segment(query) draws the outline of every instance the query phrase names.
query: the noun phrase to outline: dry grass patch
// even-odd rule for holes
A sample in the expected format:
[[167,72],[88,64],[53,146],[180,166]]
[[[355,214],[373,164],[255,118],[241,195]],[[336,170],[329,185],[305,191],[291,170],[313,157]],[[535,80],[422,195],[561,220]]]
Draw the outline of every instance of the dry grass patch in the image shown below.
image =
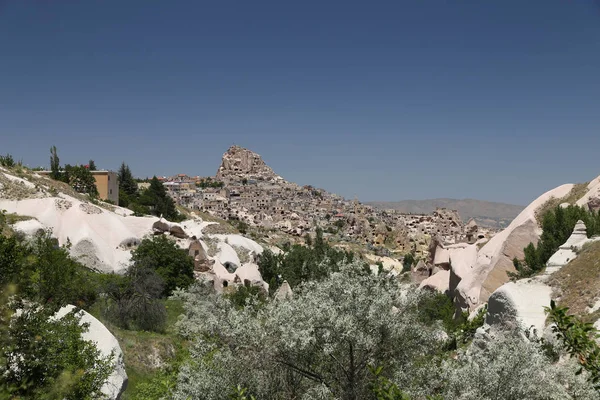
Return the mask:
[[249,251],[245,248],[240,246],[232,245],[232,247],[235,251],[239,259],[241,264],[245,264],[250,262],[251,260],[250,261]]
[[[16,181],[9,178],[2,172],[0,172],[0,197],[4,199],[13,200],[21,200],[29,198],[39,197],[39,194],[42,193],[42,189],[36,185],[35,187],[30,187],[26,184],[22,182]],[[13,176],[18,177],[16,174],[9,172],[8,174]]]
[[581,315],[587,321],[591,322],[596,320],[600,316],[600,312],[588,314],[586,310],[588,307],[592,307],[600,296],[600,242],[594,242],[583,247],[578,257],[550,277],[549,283],[560,297],[559,305],[569,307],[571,313]]
[[563,203],[568,203],[573,204],[577,201],[582,198],[587,191],[588,182],[582,183],[575,184],[571,191],[565,196],[560,198],[554,197],[551,198],[538,209],[535,214],[537,220],[540,225],[544,215],[549,211],[555,208]]
[[237,234],[239,233],[234,227],[227,223],[218,223],[220,224],[215,224],[209,225],[203,229],[202,233],[207,235],[218,234]]

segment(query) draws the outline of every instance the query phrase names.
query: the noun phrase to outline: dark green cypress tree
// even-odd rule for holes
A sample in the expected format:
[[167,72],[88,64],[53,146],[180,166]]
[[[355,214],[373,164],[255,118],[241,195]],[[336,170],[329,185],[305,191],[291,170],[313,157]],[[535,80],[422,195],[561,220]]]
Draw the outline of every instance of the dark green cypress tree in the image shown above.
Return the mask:
[[175,203],[171,197],[167,193],[163,184],[154,176],[151,181],[149,187],[144,196],[145,205],[152,207],[156,216],[162,216],[169,220],[176,220],[179,218],[179,214],[176,208]]
[[127,194],[127,196],[132,197],[137,196],[138,192],[137,182],[136,182],[128,165],[123,162],[118,172],[119,186],[120,190]]
[[51,156],[50,161],[50,165],[51,173],[50,175],[52,179],[59,180],[61,176],[60,169],[60,162],[59,158],[57,154],[57,150],[56,146],[52,146],[50,150]]

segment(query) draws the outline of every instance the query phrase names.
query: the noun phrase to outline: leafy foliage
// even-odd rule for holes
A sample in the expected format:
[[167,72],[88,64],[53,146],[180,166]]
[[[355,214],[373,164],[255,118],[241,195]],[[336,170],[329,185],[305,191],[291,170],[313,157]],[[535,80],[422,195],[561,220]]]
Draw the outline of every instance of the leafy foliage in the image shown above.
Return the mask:
[[57,153],[57,149],[55,145],[50,148],[51,157],[50,158],[50,167],[51,173],[50,175],[52,179],[56,180],[60,180],[61,176],[60,169],[60,160]]
[[196,183],[196,186],[202,188],[202,189],[209,188],[222,188],[225,186],[224,182],[213,180],[213,179],[209,177],[210,178],[204,178],[200,180],[200,181]]
[[146,238],[140,244],[132,253],[133,268],[147,268],[153,270],[161,277],[164,282],[164,287],[161,294],[163,296],[168,296],[177,288],[185,289],[194,282],[194,267],[192,259],[185,250],[178,248],[175,242],[163,235],[157,235],[150,239]]
[[128,165],[123,162],[120,167],[118,171],[119,190],[124,194],[130,197],[135,197],[138,192],[138,186]]
[[74,310],[61,318],[53,318],[53,312],[49,308],[29,303],[19,302],[9,303],[6,289],[0,293],[2,300],[0,308],[0,397],[5,398],[34,399],[64,399],[73,400],[98,398],[101,394],[100,389],[112,371],[111,356],[103,357],[93,342],[83,340],[81,336],[87,329],[87,325],[80,325],[80,319]]
[[546,309],[550,321],[554,323],[553,327],[553,331],[557,337],[561,340],[569,354],[573,357],[577,359],[581,367],[576,374],[580,374],[585,370],[589,373],[590,379],[600,393],[600,347],[596,341],[600,336],[598,330],[590,323],[585,323],[572,315],[568,315],[568,308],[557,306],[555,302],[551,300],[551,306]]
[[98,192],[95,179],[88,167],[80,165],[74,166],[68,164],[64,166],[64,170],[61,175],[61,180],[69,184],[75,190],[80,193],[88,194],[93,197],[98,197]]
[[234,388],[233,393],[228,397],[232,400],[256,400],[254,396],[250,395],[247,394],[248,390],[245,388],[243,388],[239,385]]
[[513,263],[517,271],[517,274],[508,274],[515,278],[521,278],[533,275],[545,268],[547,262],[550,258],[570,236],[578,220],[582,220],[586,224],[588,237],[590,237],[596,234],[600,234],[600,214],[575,205],[565,208],[559,206],[545,213],[542,218],[542,226],[543,232],[536,248],[531,242],[524,250],[524,261],[514,259]]
[[21,242],[18,238],[0,236],[0,284],[5,285],[10,283],[16,285],[19,294],[33,301],[39,302],[47,307],[55,310],[66,304],[76,304],[82,306],[92,303],[96,297],[95,285],[90,281],[90,275],[83,266],[70,258],[67,247],[59,247],[56,239],[52,238],[49,232],[43,232],[35,237],[32,243]]
[[478,328],[482,327],[485,321],[485,317],[487,313],[487,305],[486,305],[480,309],[474,317],[470,321],[467,314],[463,314],[462,318],[463,322],[459,325],[455,331],[455,333],[458,342],[467,343],[473,339]]
[[223,387],[243,387],[259,399],[318,398],[361,399],[370,397],[373,378],[368,369],[368,365],[385,365],[388,379],[402,372],[397,384],[410,386],[414,380],[412,374],[427,366],[423,358],[438,346],[432,330],[420,323],[415,316],[418,294],[402,292],[395,281],[364,272],[362,264],[342,265],[339,271],[322,280],[305,282],[296,289],[293,300],[267,302],[259,309],[249,304],[243,308],[236,307],[229,298],[212,296],[208,289],[200,285],[194,285],[188,293],[177,293],[185,302],[186,314],[179,324],[181,333],[195,342],[191,352],[193,362],[182,368],[173,398],[183,399],[201,394],[204,399],[221,399]]
[[410,400],[410,398],[403,393],[398,387],[397,385],[392,382],[386,377],[382,375],[383,369],[382,365],[376,368],[369,365],[369,369],[374,376],[375,380],[371,385],[371,389],[377,400]]
[[259,287],[250,285],[247,281],[244,285],[239,286],[233,291],[225,295],[233,304],[236,308],[241,309],[245,307],[250,304],[256,304],[260,306],[266,302],[266,297]]
[[141,193],[139,201],[140,204],[149,208],[152,214],[163,217],[171,221],[178,221],[182,220],[182,217],[177,210],[174,201],[168,194],[163,184],[154,176],[150,182],[150,187]]
[[[70,185],[76,192],[87,194],[93,197],[98,197],[98,192],[95,179],[91,172],[90,165],[79,165],[73,166],[69,164],[65,165],[64,169],[61,169],[60,164],[60,160],[58,156],[56,146],[52,146],[50,150],[51,155],[50,162],[50,167],[51,171],[50,176],[52,179],[62,181]],[[95,168],[93,160],[90,160],[90,164]]]
[[321,230],[317,228],[316,237],[309,246],[293,245],[282,255],[277,255],[266,249],[258,258],[258,263],[261,274],[264,280],[269,283],[269,288],[270,292],[274,292],[286,279],[292,288],[303,282],[314,280],[320,280],[327,277],[333,272],[339,271],[340,265],[345,262],[349,263],[353,261],[354,256],[351,252],[347,252],[334,249],[325,242]]
[[544,349],[537,343],[524,340],[520,332],[498,333],[492,338],[479,340],[467,349],[458,353],[455,359],[445,360],[439,374],[442,379],[439,383],[440,393],[445,400],[494,400],[498,399],[509,400],[567,400],[597,399],[597,394],[591,385],[586,382],[584,377],[576,376],[573,363],[554,363],[546,357]]
[[406,272],[410,271],[413,265],[415,264],[416,260],[413,253],[409,253],[404,256],[403,263],[403,267],[402,272]]
[[463,320],[464,319],[455,320],[454,316],[455,312],[455,308],[450,297],[445,294],[436,292],[434,293],[427,293],[421,297],[418,306],[419,311],[418,316],[420,321],[428,325],[432,325],[436,322],[441,321],[447,332],[454,332]]
[[160,217],[161,216],[171,221],[181,221],[184,217],[178,212],[173,200],[168,194],[163,184],[162,184],[155,175],[150,181],[150,187],[142,192],[138,191],[138,185],[128,165],[123,162],[118,172],[119,188],[119,205],[123,207],[127,207],[134,211],[134,215],[143,215],[152,214]]
[[164,291],[164,281],[158,273],[148,267],[135,264],[129,268],[125,277],[114,276],[112,280],[107,283],[106,289],[107,300],[103,311],[105,316],[116,325],[125,329],[164,332],[167,316],[165,305],[159,300]]
[[450,297],[445,294],[439,293],[428,293],[422,296],[418,304],[418,317],[420,321],[429,326],[434,326],[439,320],[450,339],[447,345],[447,349],[451,350],[455,350],[458,346],[468,344],[473,338],[478,328],[483,326],[487,310],[487,306],[482,308],[473,319],[469,320],[469,315],[466,311],[456,317],[455,312],[455,308]]
[[12,155],[7,153],[5,156],[0,156],[0,166],[4,167],[11,168],[15,166],[15,162],[13,157],[12,156]]

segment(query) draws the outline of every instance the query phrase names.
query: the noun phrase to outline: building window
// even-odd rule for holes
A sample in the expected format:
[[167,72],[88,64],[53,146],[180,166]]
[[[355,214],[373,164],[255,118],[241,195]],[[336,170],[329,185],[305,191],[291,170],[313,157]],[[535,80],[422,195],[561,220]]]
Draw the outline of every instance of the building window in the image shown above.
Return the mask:
[[108,175],[108,181],[110,181],[110,175]]
[[110,194],[112,194],[112,189],[110,189]]

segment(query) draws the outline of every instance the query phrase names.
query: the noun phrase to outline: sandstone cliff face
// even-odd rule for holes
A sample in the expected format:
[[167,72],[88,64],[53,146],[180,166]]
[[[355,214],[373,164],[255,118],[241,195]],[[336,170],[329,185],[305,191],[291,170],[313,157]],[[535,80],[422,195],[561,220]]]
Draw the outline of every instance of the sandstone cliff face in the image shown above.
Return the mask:
[[255,179],[268,181],[281,179],[270,167],[265,164],[260,155],[249,150],[238,146],[231,146],[223,156],[221,165],[218,170],[216,176],[217,180],[226,181],[248,179]]
[[[501,286],[509,281],[507,271],[515,271],[511,261],[514,257],[523,258],[523,249],[531,242],[536,244],[541,234],[541,229],[538,225],[536,217],[536,211],[552,198],[561,198],[569,194],[574,185],[566,184],[545,193],[533,202],[504,230],[495,236],[478,251],[474,265],[464,271],[454,271],[459,281],[454,291],[457,306],[464,309],[473,309],[482,303],[487,301],[490,295]],[[453,264],[453,270],[457,268]]]

